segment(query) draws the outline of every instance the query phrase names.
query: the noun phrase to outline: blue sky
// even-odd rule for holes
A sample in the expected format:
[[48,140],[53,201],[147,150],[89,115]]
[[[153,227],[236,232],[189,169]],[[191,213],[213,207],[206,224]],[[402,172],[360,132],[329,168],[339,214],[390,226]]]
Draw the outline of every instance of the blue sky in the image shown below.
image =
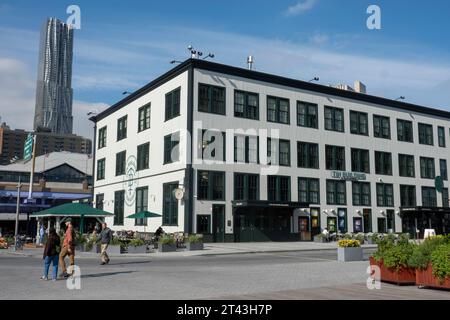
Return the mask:
[[[82,29],[76,31],[73,73],[75,132],[84,134],[91,124],[86,119],[86,113],[93,109],[101,110],[121,99],[121,92],[135,90],[171,67],[169,61],[174,59],[183,60],[189,56],[185,46],[191,44],[205,52],[213,52],[216,56],[215,61],[244,67],[247,54],[255,55],[257,70],[305,80],[318,76],[322,84],[352,83],[361,79],[368,87],[368,93],[393,98],[403,95],[410,102],[450,110],[450,45],[448,32],[450,28],[450,2],[443,0],[426,3],[401,0],[391,1],[331,0],[251,1],[145,1],[137,0],[81,1],[43,0],[39,1],[1,0],[0,7],[0,116],[14,127],[28,129],[32,127],[39,35],[39,30],[44,20],[50,16],[67,20],[66,8],[71,4],[80,5]],[[382,29],[373,31],[366,28],[367,7],[372,4],[380,5],[382,15]]]

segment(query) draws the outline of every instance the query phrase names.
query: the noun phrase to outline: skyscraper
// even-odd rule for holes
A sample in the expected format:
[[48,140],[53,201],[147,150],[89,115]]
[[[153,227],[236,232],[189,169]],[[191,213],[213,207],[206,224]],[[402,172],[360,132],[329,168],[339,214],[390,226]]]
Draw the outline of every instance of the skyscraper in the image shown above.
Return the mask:
[[72,133],[73,126],[72,107],[73,91],[71,87],[73,48],[73,30],[71,26],[55,18],[50,18],[44,23],[41,34],[39,60],[35,110],[34,129],[43,128],[50,129],[53,133],[68,134]]

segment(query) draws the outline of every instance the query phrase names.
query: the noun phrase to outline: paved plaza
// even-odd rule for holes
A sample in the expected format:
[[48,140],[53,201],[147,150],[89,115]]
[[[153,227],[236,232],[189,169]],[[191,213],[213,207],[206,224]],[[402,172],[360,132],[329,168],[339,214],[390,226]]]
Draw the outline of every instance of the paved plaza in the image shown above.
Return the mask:
[[[383,284],[381,290],[371,291],[366,288],[368,261],[348,263],[336,262],[336,249],[308,249],[298,251],[221,254],[194,255],[188,256],[182,252],[170,255],[162,254],[150,254],[146,256],[115,256],[109,266],[100,266],[98,257],[93,255],[80,255],[75,262],[81,269],[81,290],[68,290],[65,281],[45,282],[39,280],[42,267],[42,258],[30,251],[25,255],[15,255],[4,252],[0,253],[0,299],[55,299],[59,300],[74,299],[160,299],[165,300],[196,299],[394,299],[450,299],[450,293],[445,291],[421,290],[414,287],[399,287]],[[373,248],[365,248],[365,259],[373,252]]]

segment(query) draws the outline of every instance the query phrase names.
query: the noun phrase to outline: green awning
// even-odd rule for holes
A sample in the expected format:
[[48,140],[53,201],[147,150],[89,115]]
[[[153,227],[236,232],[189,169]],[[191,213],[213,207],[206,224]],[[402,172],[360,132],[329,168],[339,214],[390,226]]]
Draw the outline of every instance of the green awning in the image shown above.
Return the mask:
[[76,218],[87,217],[105,217],[114,216],[114,214],[101,210],[97,209],[85,204],[77,203],[68,203],[32,214],[30,217],[40,218],[47,217],[72,217]]
[[134,219],[140,219],[153,218],[162,217],[162,215],[155,213],[147,211],[142,212],[136,213],[127,217],[127,218]]

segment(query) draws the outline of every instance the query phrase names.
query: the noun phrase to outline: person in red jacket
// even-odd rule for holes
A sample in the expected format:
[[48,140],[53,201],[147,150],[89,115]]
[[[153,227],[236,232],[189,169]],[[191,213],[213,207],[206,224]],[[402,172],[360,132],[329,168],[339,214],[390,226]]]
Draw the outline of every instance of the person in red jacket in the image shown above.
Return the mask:
[[67,227],[64,240],[59,257],[59,263],[62,269],[62,277],[66,278],[71,277],[74,269],[71,268],[71,274],[67,273],[67,270],[65,262],[65,257],[67,256],[69,257],[70,265],[72,268],[75,264],[75,244],[74,246],[75,238],[74,240],[75,235],[72,224],[71,219],[67,219],[66,222],[66,227]]

